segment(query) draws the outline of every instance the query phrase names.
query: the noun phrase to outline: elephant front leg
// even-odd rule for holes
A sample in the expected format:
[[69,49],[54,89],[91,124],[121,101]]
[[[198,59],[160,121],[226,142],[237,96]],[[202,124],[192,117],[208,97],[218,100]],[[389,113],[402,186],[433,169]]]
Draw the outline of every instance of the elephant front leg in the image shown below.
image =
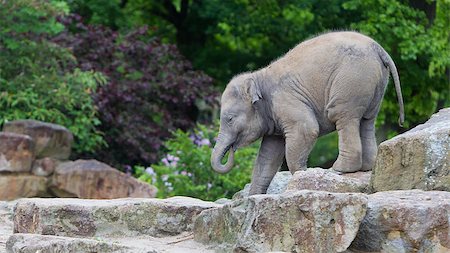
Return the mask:
[[279,136],[264,136],[261,145],[254,167],[253,172],[251,185],[249,195],[260,194],[266,193],[267,189],[282,163],[284,158],[285,148],[285,142],[283,137]]
[[302,121],[289,128],[285,134],[286,136],[286,160],[288,165],[289,171],[293,174],[297,171],[306,169],[308,157],[319,134],[319,127],[317,121],[312,113],[304,116]]

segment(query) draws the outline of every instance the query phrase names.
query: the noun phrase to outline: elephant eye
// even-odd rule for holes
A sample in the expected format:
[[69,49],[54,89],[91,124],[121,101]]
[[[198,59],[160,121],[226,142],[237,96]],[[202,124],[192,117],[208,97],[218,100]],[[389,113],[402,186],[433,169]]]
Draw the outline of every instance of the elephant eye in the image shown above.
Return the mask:
[[226,119],[227,123],[231,123],[233,120],[233,116],[231,115],[227,116]]

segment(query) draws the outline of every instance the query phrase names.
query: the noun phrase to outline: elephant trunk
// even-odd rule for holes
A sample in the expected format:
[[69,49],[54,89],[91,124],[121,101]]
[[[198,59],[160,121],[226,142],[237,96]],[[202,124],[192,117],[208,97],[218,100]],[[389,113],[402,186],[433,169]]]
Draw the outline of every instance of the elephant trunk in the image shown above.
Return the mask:
[[[231,145],[226,146],[222,145],[218,145],[216,144],[213,150],[211,157],[211,165],[214,170],[219,173],[223,174],[228,172],[232,169],[234,161],[234,150]],[[229,155],[226,164],[222,164],[221,161],[225,155],[230,150]]]

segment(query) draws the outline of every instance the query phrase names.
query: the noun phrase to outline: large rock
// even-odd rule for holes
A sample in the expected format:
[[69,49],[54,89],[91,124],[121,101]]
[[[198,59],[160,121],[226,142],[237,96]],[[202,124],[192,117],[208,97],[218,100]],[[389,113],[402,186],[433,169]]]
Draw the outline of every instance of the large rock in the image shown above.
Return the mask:
[[442,110],[435,114],[424,124],[418,126],[406,132],[380,144],[371,183],[374,191],[401,190],[415,189],[432,190],[441,190],[450,191],[450,108]]
[[[203,245],[194,241],[191,233],[184,233],[179,235],[159,238],[147,236],[129,237],[106,237],[84,238],[77,238],[58,236],[30,234],[15,234],[9,237],[7,248],[8,252],[27,253],[34,253],[38,252],[42,253],[69,252],[83,252],[116,253],[120,252],[133,253],[165,253],[169,252],[174,253],[212,253],[216,251],[208,249]],[[0,244],[0,253],[2,251]]]
[[49,176],[53,173],[60,161],[57,160],[52,158],[46,157],[47,158],[38,159],[33,162],[32,171],[33,174],[39,176]]
[[35,144],[35,149],[36,157],[39,158],[49,157],[62,160],[68,159],[70,155],[73,141],[73,136],[71,132],[64,127],[59,125],[33,120],[18,120],[5,123],[3,130],[5,132],[10,132],[27,135],[33,138]]
[[175,197],[163,200],[159,199],[127,199],[105,200],[67,199],[25,199],[19,200],[15,208],[14,219],[14,232],[75,237],[130,236],[147,235],[154,236],[175,235],[192,229],[193,220],[201,211],[222,205],[185,197]]
[[295,191],[307,189],[308,190],[318,190],[332,192],[362,192],[367,193],[369,189],[369,184],[371,172],[364,172],[348,173],[340,175],[329,170],[318,168],[310,168],[304,171],[300,171],[296,172],[291,180],[290,180],[286,190],[289,191]]
[[31,166],[35,156],[34,149],[34,143],[31,137],[25,135],[12,133],[0,132],[0,172],[6,171],[11,172],[28,172],[31,170]]
[[[267,194],[280,194],[286,191],[313,190],[335,192],[356,192],[369,193],[369,185],[371,174],[371,172],[360,172],[340,174],[331,171],[327,169],[317,168],[309,168],[305,171],[300,171],[295,173],[294,176],[288,171],[278,172],[273,179],[267,190]],[[250,184],[246,184],[244,189],[238,192],[233,196],[233,200],[241,199],[248,196],[250,188]]]
[[[99,240],[91,239],[77,238],[61,237],[45,235],[21,234],[13,234],[8,240],[6,244],[6,251],[12,253],[36,253],[73,252],[92,252],[115,253],[137,252],[130,248],[113,242],[108,242]],[[150,250],[146,252],[151,252]]]
[[375,194],[369,195],[368,209],[357,236],[351,248],[365,252],[437,252],[450,252],[450,192],[433,191],[427,192],[419,190],[410,190],[408,191],[396,191],[380,192]]
[[94,160],[79,160],[60,163],[56,168],[51,178],[49,186],[51,191],[58,197],[74,197],[90,199],[108,199],[130,197],[155,197],[157,190],[154,186],[148,184],[140,181],[105,164]]
[[363,193],[332,193],[320,191],[312,191],[304,190],[295,192],[288,192],[278,195],[256,195],[233,202],[222,207],[203,211],[196,220],[194,228],[194,239],[203,243],[213,244],[215,248],[224,250],[228,252],[232,251],[239,252],[264,252],[275,251],[298,252],[344,252],[355,237],[366,210],[367,198]]
[[3,253],[6,245],[6,242],[9,237],[13,232],[13,208],[16,202],[12,201],[0,201],[0,252],[2,252]]
[[47,178],[28,174],[11,174],[1,175],[0,173],[0,200],[12,200],[20,198],[33,197],[46,197],[50,196],[47,190]]
[[[288,184],[292,177],[292,174],[288,171],[281,171],[276,173],[269,186],[267,190],[267,194],[279,194],[283,193],[286,189]],[[251,183],[247,183],[242,190],[234,194],[232,198],[234,200],[241,199],[245,197],[248,197],[250,189]]]

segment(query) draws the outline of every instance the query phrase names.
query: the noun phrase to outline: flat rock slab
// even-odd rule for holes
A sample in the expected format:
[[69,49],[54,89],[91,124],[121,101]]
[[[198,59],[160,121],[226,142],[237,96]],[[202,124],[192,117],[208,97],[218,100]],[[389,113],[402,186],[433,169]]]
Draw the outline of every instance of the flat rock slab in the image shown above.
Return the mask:
[[3,129],[4,132],[11,132],[30,136],[35,141],[35,149],[36,157],[39,158],[49,157],[62,160],[68,159],[70,155],[73,141],[73,135],[68,129],[62,126],[54,124],[33,120],[17,120],[5,123]]
[[[292,176],[291,172],[287,171],[281,171],[276,173],[269,186],[267,190],[267,194],[279,194],[283,193],[286,189],[288,184],[292,177]],[[234,194],[232,198],[234,200],[241,199],[245,197],[248,197],[250,189],[251,184],[249,183],[245,185],[244,189]]]
[[32,163],[35,157],[34,149],[35,145],[32,138],[26,135],[19,134],[13,133],[0,132],[0,172],[6,171],[9,172],[30,172]]
[[186,233],[176,236],[158,238],[147,236],[128,237],[78,238],[44,235],[28,234],[15,234],[10,237],[7,244],[7,252],[16,253],[34,253],[38,252],[43,253],[66,252],[90,252],[113,253],[161,253],[165,252],[178,253],[195,253],[199,252],[206,253],[213,253],[214,251],[205,247],[205,246],[192,240],[192,233]]
[[407,191],[393,191],[381,192],[367,196],[369,199],[367,213],[362,223],[355,240],[350,248],[366,252],[434,252],[438,253],[443,252],[450,252],[450,192],[438,191],[431,191],[427,192],[419,190],[411,190]]
[[374,191],[405,190],[414,189],[450,191],[450,108],[440,110],[430,118],[427,122],[393,138],[380,144],[376,164],[373,171],[371,184]]
[[49,195],[47,192],[47,178],[39,176],[28,174],[7,174],[1,175],[0,173],[0,200],[12,200],[20,198],[29,197],[48,197]]
[[126,199],[104,200],[70,199],[25,199],[19,200],[15,208],[14,219],[14,233],[27,233],[76,237],[113,236],[131,236],[144,235],[157,236],[175,235],[192,229],[194,218],[202,211],[207,209],[222,206],[217,204],[186,197],[175,197],[167,199]]
[[365,194],[357,193],[334,193],[319,191],[302,190],[294,192],[288,192],[278,195],[256,195],[224,205],[223,207],[210,209],[202,212],[196,220],[194,227],[195,240],[222,249],[227,252],[233,251],[238,252],[263,252],[276,251],[299,252],[342,252],[346,250],[355,237],[366,210],[367,198]]
[[43,176],[47,177],[51,175],[53,173],[60,161],[52,158],[46,157],[47,158],[38,159],[33,162],[32,170],[32,174],[39,176]]
[[6,251],[6,242],[9,236],[13,234],[13,208],[16,203],[15,201],[0,201],[0,253],[2,253]]
[[105,164],[95,160],[77,160],[75,161],[65,162],[58,164],[50,179],[49,187],[54,195],[62,198],[73,197],[88,199],[108,199],[132,197],[133,198],[142,198],[146,197],[151,198],[156,196],[157,188],[144,182],[138,180]]
[[369,184],[371,172],[358,172],[354,173],[338,174],[329,170],[318,168],[308,168],[307,170],[296,172],[291,180],[290,180],[286,190],[289,191],[295,191],[307,189],[310,190],[316,190],[332,192],[360,192],[367,193],[369,190]]
[[[45,235],[23,234],[13,234],[8,240],[6,244],[6,249],[8,253],[35,253],[37,252],[42,253],[65,252],[91,252],[114,253],[136,252],[131,248],[115,243],[107,242],[99,240],[79,238],[62,237]],[[152,252],[151,250],[146,252]]]

